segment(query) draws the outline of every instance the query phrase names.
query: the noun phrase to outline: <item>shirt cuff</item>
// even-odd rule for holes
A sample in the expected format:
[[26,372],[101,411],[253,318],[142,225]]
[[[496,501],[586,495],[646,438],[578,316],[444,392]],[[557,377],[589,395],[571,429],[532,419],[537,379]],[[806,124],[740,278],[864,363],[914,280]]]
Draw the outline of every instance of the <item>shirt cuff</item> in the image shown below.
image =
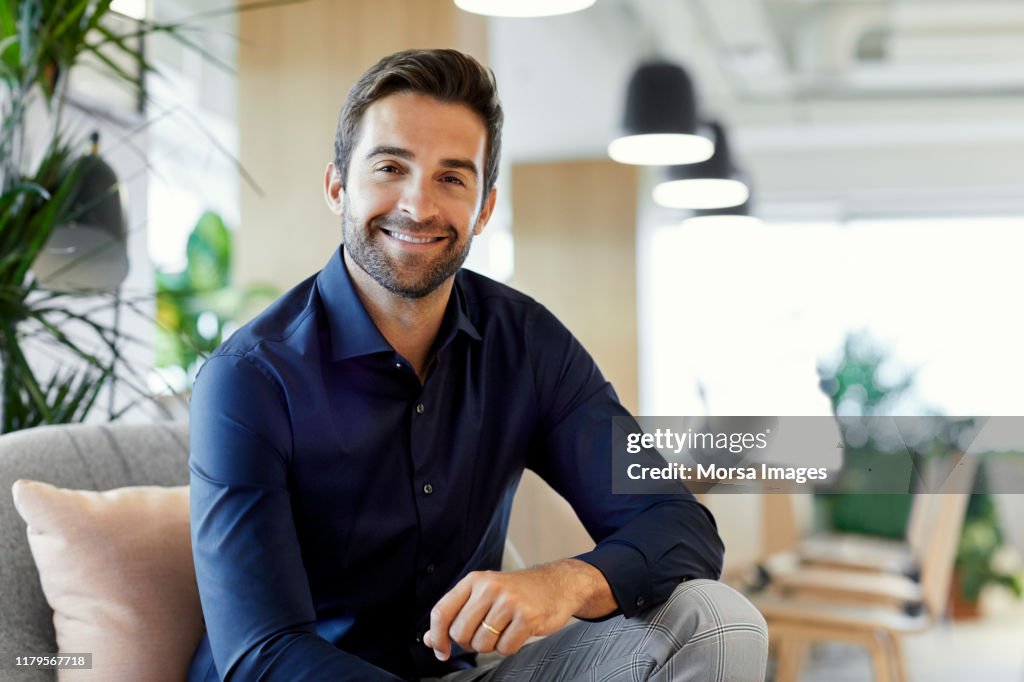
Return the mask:
[[[614,541],[598,545],[594,550],[574,557],[595,567],[603,574],[621,611],[628,619],[651,605],[649,577],[649,569],[646,558],[640,550],[628,544]],[[614,612],[605,618],[614,616]]]

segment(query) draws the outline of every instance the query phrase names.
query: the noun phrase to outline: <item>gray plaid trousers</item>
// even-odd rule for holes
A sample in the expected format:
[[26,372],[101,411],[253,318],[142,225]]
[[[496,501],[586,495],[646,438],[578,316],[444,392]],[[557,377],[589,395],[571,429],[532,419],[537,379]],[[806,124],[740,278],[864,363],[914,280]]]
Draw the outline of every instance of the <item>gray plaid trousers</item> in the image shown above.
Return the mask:
[[620,616],[596,623],[577,622],[543,639],[527,645],[514,655],[471,671],[462,671],[445,676],[442,682],[760,682],[764,681],[768,649],[767,627],[762,616],[746,598],[725,584],[710,580],[691,580],[678,586],[666,602],[630,619]]

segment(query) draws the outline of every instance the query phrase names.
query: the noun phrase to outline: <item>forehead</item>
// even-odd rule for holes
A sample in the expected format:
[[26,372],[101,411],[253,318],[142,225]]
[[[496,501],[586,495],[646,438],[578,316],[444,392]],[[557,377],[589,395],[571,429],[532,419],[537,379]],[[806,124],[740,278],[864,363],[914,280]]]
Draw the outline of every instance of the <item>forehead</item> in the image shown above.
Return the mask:
[[481,168],[486,148],[486,128],[481,117],[470,108],[462,104],[446,102],[418,93],[402,92],[389,95],[371,104],[366,110],[362,119],[355,151],[357,159],[366,155],[360,152],[380,145],[403,147],[418,155],[445,157],[462,157],[475,160]]

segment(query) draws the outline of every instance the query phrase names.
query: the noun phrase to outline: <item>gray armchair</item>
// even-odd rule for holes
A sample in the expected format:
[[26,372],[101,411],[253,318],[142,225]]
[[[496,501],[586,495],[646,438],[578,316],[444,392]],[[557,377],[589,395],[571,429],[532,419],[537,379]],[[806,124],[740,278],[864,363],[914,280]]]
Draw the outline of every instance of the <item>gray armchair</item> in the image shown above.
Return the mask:
[[25,524],[15,509],[10,491],[14,481],[20,478],[39,480],[61,487],[90,490],[100,490],[139,485],[174,486],[188,484],[188,443],[187,424],[166,422],[150,424],[60,425],[42,427],[0,436],[0,657],[0,681],[55,680],[54,670],[17,669],[12,668],[15,655],[37,655],[57,652],[51,611],[43,594],[28,543]]

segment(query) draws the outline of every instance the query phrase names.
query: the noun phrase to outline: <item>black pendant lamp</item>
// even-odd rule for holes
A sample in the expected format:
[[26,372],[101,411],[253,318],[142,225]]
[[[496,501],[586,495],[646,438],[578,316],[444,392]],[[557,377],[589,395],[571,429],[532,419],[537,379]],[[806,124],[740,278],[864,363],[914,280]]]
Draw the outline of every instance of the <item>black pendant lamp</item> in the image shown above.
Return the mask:
[[653,196],[656,203],[669,208],[690,209],[717,209],[741,205],[749,199],[750,193],[742,174],[736,166],[732,158],[726,132],[720,123],[714,122],[709,125],[715,146],[714,154],[705,161],[697,164],[671,166],[665,170],[665,180],[654,188]]
[[588,8],[594,4],[596,0],[454,0],[456,6],[465,11],[483,15],[499,17],[515,17],[519,18],[552,16],[576,12]]
[[98,154],[99,133],[93,133],[91,152],[76,161],[71,171],[79,176],[78,186],[70,207],[71,222],[56,227],[33,265],[33,272],[42,285],[50,289],[63,291],[84,290],[113,291],[119,287],[128,274],[127,233],[119,182],[113,170]]
[[608,153],[613,160],[627,164],[654,165],[692,164],[709,159],[715,150],[712,140],[700,130],[695,92],[691,79],[685,70],[677,64],[659,60],[641,64],[631,76],[627,90],[621,135],[609,144]]

